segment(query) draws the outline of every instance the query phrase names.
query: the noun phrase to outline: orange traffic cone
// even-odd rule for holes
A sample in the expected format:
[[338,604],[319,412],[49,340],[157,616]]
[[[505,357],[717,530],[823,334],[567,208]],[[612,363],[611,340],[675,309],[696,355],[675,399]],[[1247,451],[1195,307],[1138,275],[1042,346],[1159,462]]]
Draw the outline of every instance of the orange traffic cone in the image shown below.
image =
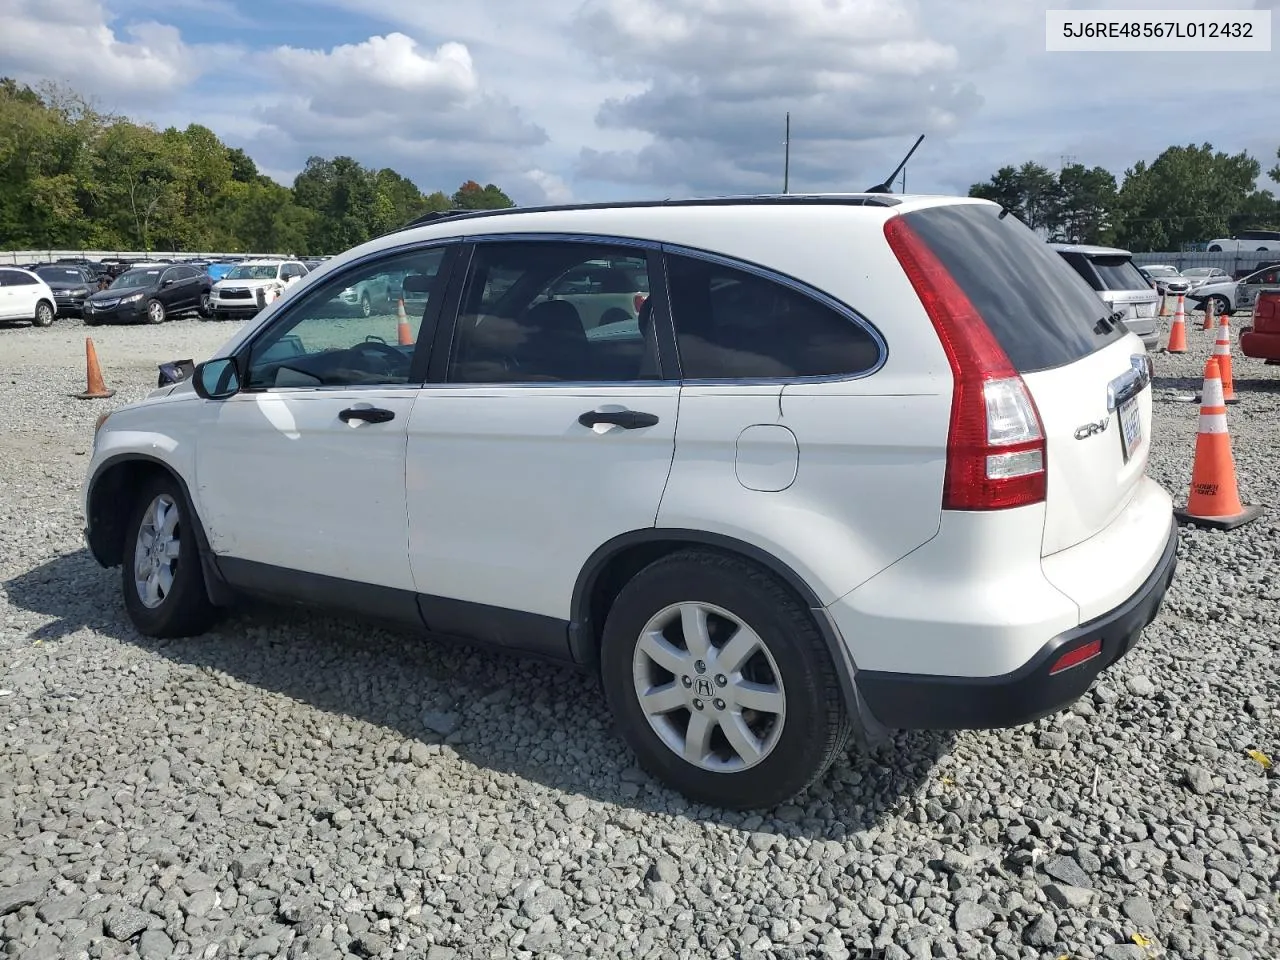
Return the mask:
[[397,332],[399,345],[405,346],[414,344],[413,335],[407,319],[403,298],[399,298],[397,310],[398,323]]
[[1201,406],[1190,490],[1186,507],[1173,511],[1178,521],[1213,529],[1230,530],[1254,519],[1261,513],[1261,508],[1242,505],[1239,496],[1235,470],[1227,424],[1227,416],[1218,358],[1212,355],[1206,363]]
[[1161,294],[1161,304],[1158,316],[1162,318],[1168,317],[1171,315],[1168,307],[1168,294]]
[[106,387],[97,356],[95,347],[91,338],[86,338],[87,387],[85,391],[74,396],[79,399],[106,399],[114,396],[115,390]]
[[1179,294],[1176,311],[1171,328],[1169,340],[1166,349],[1167,353],[1187,353],[1187,345],[1185,323],[1185,313],[1183,295]]
[[1227,315],[1223,314],[1219,319],[1218,334],[1212,356],[1218,361],[1223,388],[1224,402],[1228,404],[1236,404],[1239,399],[1236,395],[1233,387],[1232,364],[1230,349],[1231,334]]
[[1210,299],[1205,302],[1204,308],[1204,314],[1202,330],[1207,331],[1211,331],[1215,325],[1214,322],[1214,301]]

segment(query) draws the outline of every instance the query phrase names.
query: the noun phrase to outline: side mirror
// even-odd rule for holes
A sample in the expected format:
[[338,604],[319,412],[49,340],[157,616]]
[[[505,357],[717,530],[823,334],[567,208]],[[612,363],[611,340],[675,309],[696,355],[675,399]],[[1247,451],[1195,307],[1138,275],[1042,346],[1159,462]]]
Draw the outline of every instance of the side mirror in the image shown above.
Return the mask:
[[194,372],[193,383],[196,394],[204,399],[220,400],[228,398],[239,392],[241,386],[239,372],[234,358],[217,358],[197,365]]
[[161,282],[161,287],[168,287],[172,285],[175,281],[171,279],[166,279]]

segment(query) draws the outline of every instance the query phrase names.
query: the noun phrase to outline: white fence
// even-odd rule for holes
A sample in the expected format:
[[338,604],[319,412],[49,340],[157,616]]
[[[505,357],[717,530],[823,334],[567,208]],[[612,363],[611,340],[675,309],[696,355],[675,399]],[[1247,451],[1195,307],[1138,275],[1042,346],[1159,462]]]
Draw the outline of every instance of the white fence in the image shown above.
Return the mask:
[[282,257],[293,258],[294,254],[286,254],[266,252],[257,253],[235,252],[171,251],[68,250],[19,250],[15,251],[0,251],[0,264],[19,265],[55,261],[59,259],[80,258],[96,261],[107,259],[140,260],[149,259],[174,260],[181,259],[218,260],[226,257],[245,258]]

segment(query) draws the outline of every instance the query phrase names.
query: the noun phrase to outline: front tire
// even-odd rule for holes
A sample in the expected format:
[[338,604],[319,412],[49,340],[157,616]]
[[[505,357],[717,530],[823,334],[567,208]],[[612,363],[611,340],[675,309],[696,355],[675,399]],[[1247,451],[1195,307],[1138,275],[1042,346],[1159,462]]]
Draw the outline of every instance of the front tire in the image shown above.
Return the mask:
[[1230,302],[1225,296],[1219,295],[1215,295],[1209,298],[1213,305],[1215,315],[1219,316],[1224,315],[1231,316],[1233,312]]
[[163,304],[158,299],[152,299],[146,304],[145,316],[146,322],[153,325],[163,323],[166,318],[167,312]]
[[367,318],[372,315],[372,305],[371,300],[368,294],[365,293],[361,295],[359,306],[361,317]]
[[204,584],[195,529],[186,501],[177,483],[170,477],[156,477],[142,485],[127,525],[122,560],[122,585],[126,609],[136,629],[143,635],[162,638],[186,637],[204,632],[217,619],[217,608],[211,603]]
[[55,311],[53,306],[46,300],[41,300],[37,304],[33,318],[33,325],[36,327],[48,327],[52,325],[55,317]]
[[674,553],[647,566],[621,590],[605,623],[601,655],[602,680],[607,700],[625,738],[646,770],[690,799],[723,808],[760,810],[786,801],[815,782],[845,746],[851,728],[834,664],[809,610],[769,572],[736,557],[706,550]]

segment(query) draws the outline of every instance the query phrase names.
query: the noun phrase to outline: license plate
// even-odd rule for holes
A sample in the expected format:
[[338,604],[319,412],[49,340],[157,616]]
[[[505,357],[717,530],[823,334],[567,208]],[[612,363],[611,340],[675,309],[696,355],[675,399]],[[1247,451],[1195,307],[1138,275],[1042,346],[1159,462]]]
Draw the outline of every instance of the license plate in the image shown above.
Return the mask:
[[1137,397],[1132,397],[1120,405],[1119,411],[1121,443],[1124,461],[1128,463],[1134,452],[1142,445],[1142,427]]

